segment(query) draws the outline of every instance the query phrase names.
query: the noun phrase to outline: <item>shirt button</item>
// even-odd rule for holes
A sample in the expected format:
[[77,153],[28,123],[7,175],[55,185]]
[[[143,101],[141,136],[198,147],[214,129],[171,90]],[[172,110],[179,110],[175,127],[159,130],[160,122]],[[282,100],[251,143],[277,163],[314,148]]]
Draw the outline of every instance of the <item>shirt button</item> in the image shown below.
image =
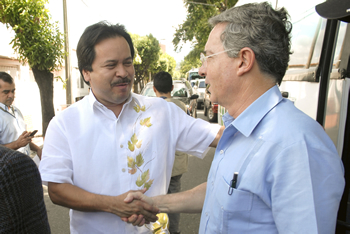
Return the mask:
[[220,150],[220,154],[223,154],[225,152],[222,150]]
[[224,210],[224,207],[222,205],[221,209]]
[[123,145],[121,143],[120,148],[123,148]]
[[205,213],[207,217],[208,215],[207,211],[206,213]]
[[125,172],[127,170],[124,168],[123,167],[122,172]]
[[211,184],[214,185],[214,182],[212,180]]

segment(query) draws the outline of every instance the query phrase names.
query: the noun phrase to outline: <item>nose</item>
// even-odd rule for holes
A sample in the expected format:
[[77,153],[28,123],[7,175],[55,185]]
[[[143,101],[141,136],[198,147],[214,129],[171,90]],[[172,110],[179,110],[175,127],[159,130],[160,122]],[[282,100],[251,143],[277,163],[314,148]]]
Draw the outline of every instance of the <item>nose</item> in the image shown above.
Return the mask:
[[8,93],[8,97],[9,97],[13,99],[14,99],[15,95],[15,93],[16,92],[12,91]]
[[119,64],[116,68],[116,76],[119,77],[123,78],[128,76],[128,72],[126,68],[123,64]]
[[202,63],[202,66],[199,68],[198,73],[200,76],[205,77],[206,75],[206,65],[205,67]]

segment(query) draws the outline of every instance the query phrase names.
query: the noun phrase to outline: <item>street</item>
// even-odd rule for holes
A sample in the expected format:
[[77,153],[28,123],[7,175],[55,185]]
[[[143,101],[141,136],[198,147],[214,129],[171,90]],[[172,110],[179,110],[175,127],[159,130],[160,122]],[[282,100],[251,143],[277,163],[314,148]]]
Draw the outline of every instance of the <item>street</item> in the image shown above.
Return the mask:
[[[206,181],[207,177],[215,151],[215,149],[211,148],[208,154],[203,160],[192,156],[189,157],[189,167],[187,173],[183,174],[182,179],[182,191],[187,190],[192,188]],[[53,204],[48,196],[47,187],[43,185],[44,189],[44,198],[47,210],[51,231],[54,234],[69,234],[69,209],[59,206]],[[200,218],[200,214],[181,214],[180,224],[180,228],[183,234],[187,234],[198,233]],[[197,110],[198,118],[207,119],[203,114],[203,110]]]

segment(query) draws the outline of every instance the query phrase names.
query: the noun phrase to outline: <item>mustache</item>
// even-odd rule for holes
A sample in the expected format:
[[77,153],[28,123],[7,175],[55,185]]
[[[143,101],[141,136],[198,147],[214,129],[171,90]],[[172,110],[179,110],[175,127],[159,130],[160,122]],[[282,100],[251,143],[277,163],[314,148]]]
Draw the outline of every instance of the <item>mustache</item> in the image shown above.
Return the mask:
[[127,77],[123,77],[125,78],[122,78],[110,84],[113,85],[111,86],[122,84],[126,84],[124,83],[129,84],[131,83],[131,79]]

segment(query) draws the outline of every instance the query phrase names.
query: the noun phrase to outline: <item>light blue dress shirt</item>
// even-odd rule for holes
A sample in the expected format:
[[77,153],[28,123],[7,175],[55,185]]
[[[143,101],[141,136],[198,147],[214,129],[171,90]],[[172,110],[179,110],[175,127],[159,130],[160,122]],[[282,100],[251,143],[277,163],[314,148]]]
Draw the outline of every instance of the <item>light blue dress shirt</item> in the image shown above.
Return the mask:
[[[282,97],[278,87],[274,86],[253,103],[240,115],[235,120],[227,112],[223,117],[226,128],[217,147],[208,177],[206,196],[202,213],[199,233],[255,233],[296,233],[300,234],[323,233],[327,234],[334,233],[335,229],[337,213],[344,187],[343,166],[333,143],[319,124],[295,107],[292,102]],[[233,178],[234,172],[239,172],[236,189],[232,189],[230,196],[230,183]]]
[[[21,134],[25,131],[26,131],[26,125],[22,114],[19,109],[14,106],[11,106],[11,107],[13,111],[10,112],[6,109],[8,109],[5,104],[1,103],[0,104],[0,144],[2,145],[10,143],[17,140]],[[30,155],[30,147],[28,143],[27,145],[16,150],[27,155]]]

